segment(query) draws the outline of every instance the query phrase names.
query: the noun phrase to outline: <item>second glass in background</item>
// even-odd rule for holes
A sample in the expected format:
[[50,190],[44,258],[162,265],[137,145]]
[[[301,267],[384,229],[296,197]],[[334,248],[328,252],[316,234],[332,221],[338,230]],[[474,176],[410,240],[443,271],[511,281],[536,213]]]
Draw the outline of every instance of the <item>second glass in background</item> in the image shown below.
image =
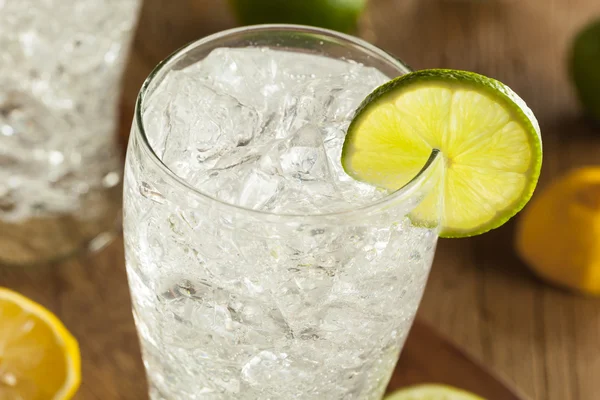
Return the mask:
[[120,212],[122,163],[116,136],[121,74],[141,0],[60,0],[48,1],[26,0],[5,0],[0,7],[0,134],[0,264],[18,265],[42,263],[64,257],[84,247],[94,250],[106,244],[117,230]]

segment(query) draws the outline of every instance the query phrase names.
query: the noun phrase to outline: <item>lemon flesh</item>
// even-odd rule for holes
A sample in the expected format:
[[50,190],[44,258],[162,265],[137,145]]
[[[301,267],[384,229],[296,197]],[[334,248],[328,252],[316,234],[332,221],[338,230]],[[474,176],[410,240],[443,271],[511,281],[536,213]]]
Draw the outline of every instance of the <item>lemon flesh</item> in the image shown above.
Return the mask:
[[434,384],[428,384],[424,385],[418,385],[397,391],[383,399],[385,400],[485,400],[480,397],[468,392],[450,386]]
[[0,399],[55,400],[64,400],[72,398],[80,383],[80,356],[77,343],[57,318],[50,312],[38,304],[8,289],[0,288]]
[[600,236],[600,166],[590,166],[571,170],[566,174],[557,178],[540,192],[521,215],[516,226],[515,242],[517,254],[541,278],[556,285],[592,296],[600,296],[600,248],[597,241]]
[[441,237],[462,237],[476,235],[500,226],[519,211],[531,197],[540,173],[542,156],[542,147],[539,126],[532,112],[514,92],[498,81],[470,72],[450,70],[421,70],[399,77],[381,86],[368,96],[359,107],[348,130],[342,153],[342,166],[351,177],[392,191],[401,188],[417,175],[434,149],[440,150],[445,160],[444,177],[430,196],[441,196],[442,203],[425,199],[416,211],[421,218],[439,221]]

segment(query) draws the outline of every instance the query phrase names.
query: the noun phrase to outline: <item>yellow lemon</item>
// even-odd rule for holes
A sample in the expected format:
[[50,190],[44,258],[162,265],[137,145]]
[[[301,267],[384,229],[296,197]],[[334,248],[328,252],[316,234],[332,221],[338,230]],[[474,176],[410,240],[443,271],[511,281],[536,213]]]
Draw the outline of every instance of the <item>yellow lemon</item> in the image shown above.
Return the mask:
[[517,226],[516,247],[518,254],[540,277],[561,286],[594,295],[600,295],[600,167],[587,167],[572,171],[557,180],[536,197],[522,215]]
[[424,384],[409,387],[395,392],[384,399],[385,400],[485,400],[480,397],[460,389],[445,385],[435,384]]
[[0,287],[0,399],[53,400],[64,400],[72,398],[80,384],[80,356],[77,342],[55,315],[37,303],[13,291]]

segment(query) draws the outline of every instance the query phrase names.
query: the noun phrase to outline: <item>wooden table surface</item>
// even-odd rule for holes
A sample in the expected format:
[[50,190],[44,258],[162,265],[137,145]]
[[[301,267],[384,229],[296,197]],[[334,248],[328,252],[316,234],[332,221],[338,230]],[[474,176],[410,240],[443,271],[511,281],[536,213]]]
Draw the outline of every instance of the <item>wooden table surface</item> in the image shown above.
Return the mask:
[[[533,400],[597,400],[600,396],[600,300],[583,298],[549,286],[537,280],[514,255],[512,244],[513,223],[478,238],[441,241],[419,316],[445,333],[477,359],[490,366]],[[362,34],[380,46],[402,58],[414,68],[443,67],[471,70],[497,78],[515,89],[529,104],[540,120],[543,135],[545,159],[540,187],[571,167],[598,163],[600,159],[600,128],[593,128],[583,121],[567,77],[565,62],[569,42],[575,31],[593,16],[600,16],[600,0],[372,0]],[[26,269],[0,269],[0,285],[13,287],[55,311],[86,346],[83,356],[84,382],[77,399],[136,399],[145,389],[145,382],[139,376],[139,349],[131,325],[128,293],[120,283],[124,281],[122,242],[118,240],[101,254],[82,256],[57,265]],[[143,78],[161,58],[184,43],[212,32],[233,26],[232,19],[222,1],[200,0],[179,0],[176,7],[171,0],[146,0],[125,82],[125,105],[130,106]],[[97,397],[99,385],[106,395]]]

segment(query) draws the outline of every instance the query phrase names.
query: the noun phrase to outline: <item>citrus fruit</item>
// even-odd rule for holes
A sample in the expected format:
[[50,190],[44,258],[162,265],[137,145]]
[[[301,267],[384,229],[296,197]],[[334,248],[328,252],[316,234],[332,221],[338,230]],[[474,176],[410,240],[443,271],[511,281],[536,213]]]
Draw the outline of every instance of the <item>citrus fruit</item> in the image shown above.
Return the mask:
[[573,42],[569,63],[570,73],[577,93],[581,103],[589,115],[596,120],[600,122],[600,19],[584,27],[577,35]]
[[540,277],[555,284],[580,292],[592,295],[600,295],[600,248],[598,240],[600,236],[600,167],[586,167],[573,170],[556,180],[536,196],[518,220],[515,240],[517,252],[523,261]]
[[80,382],[80,356],[77,342],[58,319],[51,312],[29,299],[13,291],[0,287],[0,399],[53,400],[71,399],[78,387]]
[[230,0],[230,3],[239,22],[244,25],[248,25],[268,23],[287,23],[317,26],[351,34],[356,30],[359,17],[365,7],[366,0],[241,0]]
[[422,385],[418,385],[399,390],[386,397],[384,400],[485,400],[480,397],[460,389],[445,385],[433,384],[426,384]]
[[542,158],[542,146],[539,126],[530,109],[511,89],[496,80],[470,72],[435,69],[413,72],[394,79],[373,91],[360,105],[348,129],[343,148],[341,161],[345,171],[353,178],[392,191],[401,188],[417,175],[434,150],[439,150],[444,158],[443,178],[429,196],[442,197],[442,203],[425,199],[414,212],[426,223],[439,221],[441,237],[464,237],[479,234],[500,226],[523,208],[532,195],[540,173]]

